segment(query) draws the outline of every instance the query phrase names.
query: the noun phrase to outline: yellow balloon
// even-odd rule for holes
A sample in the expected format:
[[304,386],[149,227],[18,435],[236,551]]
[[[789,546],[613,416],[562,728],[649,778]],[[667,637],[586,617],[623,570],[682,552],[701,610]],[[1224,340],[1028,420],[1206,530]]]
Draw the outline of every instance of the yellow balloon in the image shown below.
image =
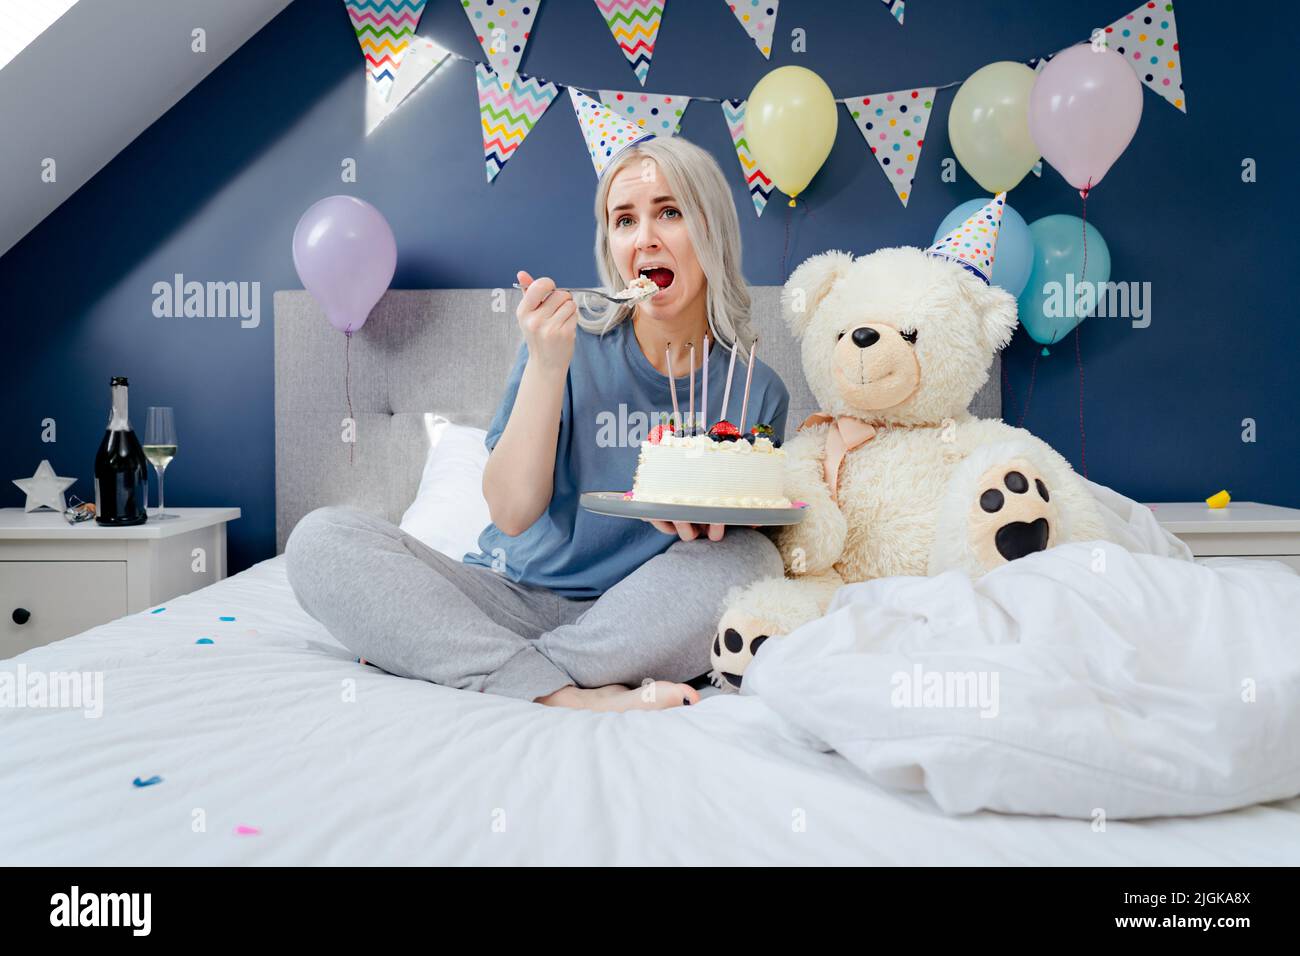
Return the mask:
[[756,84],[748,98],[744,118],[745,136],[758,165],[774,184],[793,199],[802,192],[824,163],[831,150],[837,131],[838,113],[833,94],[826,84],[815,72],[800,66],[785,66],[769,72]]
[[972,74],[958,90],[949,111],[949,138],[956,157],[968,173],[990,194],[1008,190],[1018,184],[1040,158],[1040,153],[1029,132],[1028,113],[1030,93],[1035,81],[1035,72],[1022,62],[1001,61],[989,64]]

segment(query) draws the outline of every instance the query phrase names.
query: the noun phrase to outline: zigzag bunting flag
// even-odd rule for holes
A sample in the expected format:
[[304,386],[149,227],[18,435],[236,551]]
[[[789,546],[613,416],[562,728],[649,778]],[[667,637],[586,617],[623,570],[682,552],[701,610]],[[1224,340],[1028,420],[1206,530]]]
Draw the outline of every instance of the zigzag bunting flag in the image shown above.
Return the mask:
[[510,90],[527,44],[540,0],[526,4],[513,0],[462,0],[462,6],[481,46],[488,58],[488,63],[497,75],[504,90]]
[[426,0],[344,0],[345,7],[366,59],[368,75],[381,100],[387,101],[397,72],[425,6]]
[[902,203],[906,207],[933,105],[936,88],[930,87],[853,97],[845,99],[845,105]]
[[758,166],[751,152],[745,137],[744,122],[746,107],[746,100],[722,100],[721,105],[724,118],[732,139],[757,214],[760,218],[773,190],[771,181]]
[[380,101],[375,97],[366,97],[366,136],[370,135],[381,124],[432,74],[449,58],[449,52],[430,39],[416,35],[411,40],[388,94],[387,102]]
[[593,0],[642,86],[646,83],[657,38],[667,0]]
[[1105,31],[1108,46],[1125,57],[1138,74],[1143,83],[1185,114],[1186,110],[1182,84],[1180,48],[1177,36],[1173,2],[1147,2],[1126,16],[1112,23]]
[[475,65],[483,136],[486,176],[489,183],[493,181],[558,94],[558,85],[542,79],[516,73],[516,81],[509,90],[504,89],[500,77],[484,64]]
[[904,0],[880,0],[887,8],[890,14],[895,17],[900,26],[904,24],[904,12],[905,4]]
[[598,90],[600,99],[615,115],[657,135],[675,136],[680,130],[680,123],[691,98],[686,96],[655,94],[632,91]]
[[771,47],[780,0],[724,0],[746,32],[754,41],[756,45],[765,58],[770,58]]
[[[1037,74],[1041,72],[1045,65],[1052,59],[1055,54],[1050,54],[1040,57],[1034,57],[1027,61],[1027,65]],[[1043,161],[1040,156],[1030,171],[1037,177],[1041,178],[1043,171]]]

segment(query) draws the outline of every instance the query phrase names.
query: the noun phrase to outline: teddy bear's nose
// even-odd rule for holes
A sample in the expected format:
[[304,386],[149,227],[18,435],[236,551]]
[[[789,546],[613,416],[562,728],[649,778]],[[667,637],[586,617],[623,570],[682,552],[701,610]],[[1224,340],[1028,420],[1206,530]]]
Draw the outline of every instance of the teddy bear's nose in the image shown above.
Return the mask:
[[867,327],[863,327],[854,330],[852,334],[852,341],[860,348],[866,348],[878,341],[880,337],[878,332],[871,328]]

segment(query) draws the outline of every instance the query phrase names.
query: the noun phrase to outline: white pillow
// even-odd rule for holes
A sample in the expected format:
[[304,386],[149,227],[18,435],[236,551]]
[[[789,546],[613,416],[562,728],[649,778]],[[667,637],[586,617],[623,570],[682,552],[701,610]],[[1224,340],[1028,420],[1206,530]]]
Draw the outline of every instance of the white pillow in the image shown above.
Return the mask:
[[482,476],[489,454],[484,444],[486,430],[454,424],[440,415],[425,414],[425,421],[430,443],[420,486],[415,499],[401,518],[400,528],[435,550],[459,560],[468,552],[478,552],[478,536],[491,521],[488,506],[481,490]]

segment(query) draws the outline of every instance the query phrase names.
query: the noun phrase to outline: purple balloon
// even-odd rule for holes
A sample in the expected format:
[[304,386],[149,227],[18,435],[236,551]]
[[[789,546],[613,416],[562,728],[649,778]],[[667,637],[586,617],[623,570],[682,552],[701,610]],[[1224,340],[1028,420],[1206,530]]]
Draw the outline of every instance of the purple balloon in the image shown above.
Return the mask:
[[1129,144],[1139,124],[1142,111],[1142,86],[1135,72],[1122,55],[1110,49],[1097,50],[1087,43],[1069,48],[1049,61],[1039,74],[1031,92],[1029,106],[1029,131],[1044,158],[1084,195],[1099,182]]
[[384,216],[372,205],[354,197],[336,194],[316,202],[300,218],[293,235],[293,257],[296,270],[305,287],[322,307],[331,325],[349,335],[363,326],[371,310],[389,286],[396,267],[396,247],[393,233]]

